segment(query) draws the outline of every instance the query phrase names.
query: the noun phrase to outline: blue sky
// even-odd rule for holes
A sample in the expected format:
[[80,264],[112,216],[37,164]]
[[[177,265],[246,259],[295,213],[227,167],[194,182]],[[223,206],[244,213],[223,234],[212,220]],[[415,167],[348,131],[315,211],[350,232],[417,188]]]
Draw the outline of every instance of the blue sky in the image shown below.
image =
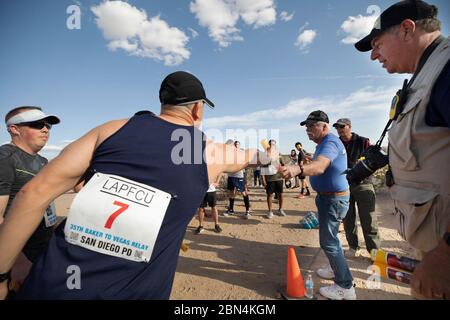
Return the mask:
[[[1,0],[0,5],[0,106],[2,118],[10,108],[21,105],[38,105],[61,118],[61,124],[53,128],[50,143],[41,153],[51,159],[70,141],[78,138],[93,127],[112,119],[125,118],[144,108],[159,113],[158,89],[161,81],[167,74],[179,70],[191,71],[203,81],[208,96],[217,106],[214,110],[206,110],[204,128],[218,138],[237,138],[253,148],[256,142],[245,141],[238,131],[261,130],[258,138],[277,138],[282,152],[288,153],[296,141],[302,142],[308,151],[313,151],[315,147],[299,124],[312,110],[321,109],[328,113],[332,122],[343,116],[353,119],[353,131],[377,141],[386,121],[391,98],[408,75],[388,75],[379,64],[370,61],[369,54],[357,53],[352,43],[371,28],[379,7],[382,11],[396,1],[378,0],[315,1],[311,0],[216,0],[164,1],[160,0],[100,1],[47,1]],[[450,28],[450,3],[445,0],[431,0],[439,7],[444,36],[448,36]],[[66,24],[70,15],[66,11],[71,4],[81,9],[80,29],[69,29]],[[1,125],[0,144],[10,140],[5,128]]]

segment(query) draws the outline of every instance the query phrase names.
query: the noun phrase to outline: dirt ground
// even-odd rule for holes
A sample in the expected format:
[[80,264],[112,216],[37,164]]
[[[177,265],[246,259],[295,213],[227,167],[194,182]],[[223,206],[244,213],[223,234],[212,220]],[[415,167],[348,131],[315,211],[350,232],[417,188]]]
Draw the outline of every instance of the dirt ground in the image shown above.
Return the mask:
[[[314,200],[315,193],[305,199],[296,199],[299,189],[286,189],[284,195],[284,209],[288,216],[282,217],[276,215],[270,220],[265,217],[267,207],[265,194],[261,188],[250,188],[250,197],[253,213],[249,221],[242,218],[244,210],[242,198],[238,196],[235,205],[236,216],[220,217],[219,222],[223,230],[220,234],[214,232],[214,223],[208,217],[204,224],[205,232],[195,236],[194,231],[198,224],[197,216],[193,218],[186,232],[184,243],[188,245],[188,251],[180,251],[176,275],[170,299],[183,300],[202,300],[249,299],[262,300],[279,298],[277,290],[286,287],[287,247],[294,247],[304,279],[308,271],[314,271],[328,261],[319,246],[318,229],[308,230],[299,228],[299,220],[310,211],[316,211]],[[361,300],[385,300],[411,299],[408,285],[382,278],[378,287],[368,280],[371,275],[369,253],[362,249],[362,257],[347,260],[356,284],[357,298]],[[377,197],[377,211],[382,248],[386,250],[414,258],[414,251],[398,234],[395,228],[392,201],[386,192],[380,192]],[[62,217],[66,214],[74,195],[70,193],[62,196],[56,200],[57,211]],[[323,299],[318,292],[319,287],[333,282],[321,279],[313,272],[315,299]],[[220,213],[224,212],[228,201],[219,201],[218,208]],[[342,227],[340,236],[344,249],[348,248]],[[360,246],[365,249],[364,240],[360,230]],[[274,202],[274,209],[278,209],[278,202]]]

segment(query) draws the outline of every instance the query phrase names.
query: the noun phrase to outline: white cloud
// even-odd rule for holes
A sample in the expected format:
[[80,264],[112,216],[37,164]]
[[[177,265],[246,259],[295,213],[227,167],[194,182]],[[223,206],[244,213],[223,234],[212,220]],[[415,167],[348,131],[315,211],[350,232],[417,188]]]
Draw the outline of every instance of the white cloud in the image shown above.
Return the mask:
[[287,22],[292,20],[294,15],[295,11],[290,14],[288,12],[284,11],[283,11],[279,14],[281,20]]
[[59,143],[58,143],[51,145],[45,145],[39,153],[43,156],[50,160],[54,158],[59,155],[61,151],[71,143],[75,141],[76,140],[63,140]]
[[191,33],[192,38],[195,38],[199,36],[199,33],[195,30],[191,28],[188,28],[188,29]]
[[307,116],[311,111],[319,109],[325,111],[332,118],[348,117],[353,118],[360,118],[358,117],[370,118],[370,112],[378,113],[383,112],[388,112],[388,107],[396,88],[382,88],[364,87],[345,96],[333,96],[317,98],[313,97],[309,97],[293,100],[286,105],[258,111],[246,114],[241,114],[237,116],[229,116],[210,118],[205,119],[204,123],[205,127],[212,128],[259,127],[264,126],[268,123],[280,122],[280,128],[294,119],[298,122]]
[[316,37],[317,35],[317,31],[315,30],[307,29],[300,33],[296,40],[295,45],[299,47],[302,51],[306,50],[312,43]]
[[365,16],[359,15],[356,17],[350,16],[343,22],[340,29],[348,35],[340,41],[345,44],[351,44],[355,43],[364,37],[369,34],[372,29],[377,18],[377,15]]
[[273,25],[276,21],[276,14],[275,5],[273,0],[194,0],[190,5],[190,10],[197,18],[201,26],[208,28],[209,36],[223,48],[228,47],[233,41],[243,41],[243,37],[240,35],[240,31],[236,26],[239,19],[243,20],[245,24],[258,28]]
[[213,118],[209,118],[204,121],[204,125],[209,128],[247,127],[259,127],[268,122],[272,122],[278,120],[290,119],[290,118],[301,115],[307,112],[308,108],[313,105],[317,105],[319,101],[313,98],[305,98],[303,99],[295,100],[279,108],[273,108],[235,116],[229,116]]
[[254,28],[257,28],[274,24],[276,21],[276,14],[275,5],[273,0],[236,0],[235,2],[241,17],[247,25],[253,25]]
[[108,48],[113,51],[118,49],[122,49],[132,55],[150,58],[159,61],[164,61],[164,64],[169,66],[181,64],[185,60],[190,58],[190,51],[186,48],[189,38],[184,32],[177,28],[171,27],[163,20],[158,16],[149,18],[144,10],[140,10],[133,6],[123,1],[105,1],[98,5],[91,8],[92,12],[96,15],[96,21],[97,25],[102,31],[105,38],[109,41]]
[[299,33],[301,33],[310,23],[309,22],[305,22],[302,26],[302,27],[299,28]]
[[43,147],[42,151],[47,152],[57,152],[61,151],[64,147],[65,146],[51,145],[47,145]]
[[391,100],[397,89],[393,87],[365,87],[345,95],[338,95],[323,97],[308,97],[292,100],[285,105],[272,107],[254,112],[220,117],[208,118],[204,120],[204,127],[206,132],[212,132],[219,130],[224,136],[228,130],[235,132],[240,129],[244,131],[249,130],[265,131],[272,130],[279,130],[280,136],[280,149],[287,154],[296,141],[301,141],[308,150],[313,151],[316,145],[309,140],[305,133],[305,129],[300,127],[299,123],[307,117],[309,113],[315,110],[322,110],[328,114],[331,123],[340,118],[346,117],[351,119],[353,131],[370,138],[373,144],[378,139],[388,119],[389,108]]

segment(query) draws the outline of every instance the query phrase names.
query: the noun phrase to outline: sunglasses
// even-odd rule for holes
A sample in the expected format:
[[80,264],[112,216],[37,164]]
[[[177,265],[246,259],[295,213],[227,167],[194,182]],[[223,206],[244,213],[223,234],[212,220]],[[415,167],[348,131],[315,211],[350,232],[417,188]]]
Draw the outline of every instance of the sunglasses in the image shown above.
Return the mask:
[[26,126],[34,129],[41,130],[45,127],[49,130],[52,128],[52,124],[49,123],[44,121],[34,121],[32,122],[26,122],[18,124],[20,126]]
[[345,125],[335,125],[334,127],[337,129],[341,129],[345,128]]

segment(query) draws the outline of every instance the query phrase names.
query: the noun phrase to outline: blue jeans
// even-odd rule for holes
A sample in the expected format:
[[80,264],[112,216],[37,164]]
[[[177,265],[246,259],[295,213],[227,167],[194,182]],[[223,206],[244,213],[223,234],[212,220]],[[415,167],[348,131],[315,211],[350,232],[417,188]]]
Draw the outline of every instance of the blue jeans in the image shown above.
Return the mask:
[[318,209],[319,221],[319,230],[320,246],[324,251],[334,272],[335,276],[334,282],[341,287],[347,289],[351,288],[353,284],[353,279],[346,260],[344,256],[340,240],[338,236],[339,226],[342,221],[345,217],[349,207],[349,194],[341,196],[331,195],[317,195],[315,201]]

